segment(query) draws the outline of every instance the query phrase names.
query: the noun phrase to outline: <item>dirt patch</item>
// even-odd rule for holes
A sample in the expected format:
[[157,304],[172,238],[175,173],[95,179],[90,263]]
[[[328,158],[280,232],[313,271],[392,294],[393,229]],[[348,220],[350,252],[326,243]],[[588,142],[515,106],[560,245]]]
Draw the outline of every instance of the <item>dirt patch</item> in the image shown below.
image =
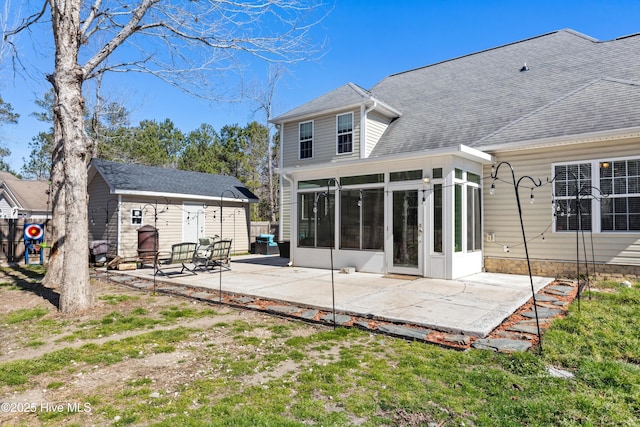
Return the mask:
[[[234,370],[243,365],[239,355],[260,351],[261,346],[284,346],[284,341],[293,336],[307,336],[325,328],[320,325],[293,325],[292,321],[254,311],[242,310],[164,294],[152,294],[96,280],[93,284],[97,304],[89,311],[75,316],[58,313],[54,298],[43,296],[57,293],[34,283],[23,282],[19,287],[0,286],[0,299],[3,303],[0,310],[0,363],[39,363],[61,350],[72,350],[90,346],[107,346],[158,331],[169,331],[185,328],[190,331],[188,338],[176,342],[170,349],[160,351],[152,345],[142,346],[115,363],[99,361],[67,360],[62,369],[54,369],[29,377],[26,382],[15,385],[0,382],[0,425],[66,425],[110,425],[115,419],[108,419],[99,411],[92,411],[92,397],[100,396],[100,406],[109,406],[109,396],[121,396],[134,390],[142,391],[147,399],[176,399],[194,380],[215,378],[240,380],[248,385],[256,385],[295,372],[296,364],[290,360],[277,363],[266,371],[258,368],[237,374]],[[137,319],[136,313],[145,313],[137,317],[157,319],[157,323],[101,336],[83,335],[110,322],[110,319]],[[35,309],[46,313],[28,321],[8,323],[9,316]],[[43,413],[63,407],[69,413],[67,417],[54,418],[55,422],[47,421]],[[84,408],[89,410],[80,415],[73,412]]]

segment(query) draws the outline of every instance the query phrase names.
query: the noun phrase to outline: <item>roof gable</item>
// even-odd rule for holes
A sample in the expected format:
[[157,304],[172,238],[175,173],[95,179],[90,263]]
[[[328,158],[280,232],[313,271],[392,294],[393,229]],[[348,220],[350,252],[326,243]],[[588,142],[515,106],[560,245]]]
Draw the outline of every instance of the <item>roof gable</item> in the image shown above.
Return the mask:
[[101,159],[93,159],[89,167],[94,169],[101,175],[113,194],[164,195],[168,197],[187,197],[207,199],[223,198],[228,199],[238,199],[251,202],[255,202],[259,199],[235,177],[172,169],[114,162]]
[[3,181],[0,185],[3,197],[12,205],[22,210],[31,211],[48,212],[50,208],[48,203],[49,199],[48,195],[49,183],[45,181],[29,180],[21,180],[14,177]]
[[312,100],[269,121],[275,123],[279,123],[288,121],[305,119],[318,114],[325,113],[342,109],[351,108],[355,106],[379,103],[381,111],[385,111],[390,117],[396,117],[401,114],[390,106],[378,100],[367,91],[359,86],[352,83],[348,83],[334,90]]

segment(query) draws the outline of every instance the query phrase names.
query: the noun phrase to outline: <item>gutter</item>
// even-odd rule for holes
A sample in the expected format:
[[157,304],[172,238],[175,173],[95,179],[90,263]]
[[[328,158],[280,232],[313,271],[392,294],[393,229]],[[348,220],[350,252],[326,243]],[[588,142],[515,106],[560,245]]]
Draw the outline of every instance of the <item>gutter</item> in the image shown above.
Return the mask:
[[342,168],[346,169],[364,165],[370,165],[381,164],[406,160],[413,160],[417,158],[429,158],[450,155],[454,155],[484,164],[489,164],[493,163],[495,159],[492,155],[474,148],[459,143],[457,146],[433,150],[426,150],[402,153],[387,156],[377,157],[369,157],[365,159],[358,159],[335,162],[329,162],[304,166],[295,166],[281,169],[280,173],[289,173],[306,172],[310,171]]
[[255,199],[250,200],[246,198],[240,199],[211,196],[203,196],[191,194],[169,193],[162,193],[151,191],[122,190],[121,190],[111,191],[111,194],[122,195],[128,195],[166,198],[170,199],[172,198],[193,199],[197,200],[220,201],[248,203],[253,201],[255,204]]
[[632,127],[628,128],[596,132],[581,134],[567,135],[515,142],[489,145],[478,147],[485,151],[497,152],[506,151],[514,151],[548,147],[561,146],[595,142],[600,142],[623,139],[640,138],[640,127]]

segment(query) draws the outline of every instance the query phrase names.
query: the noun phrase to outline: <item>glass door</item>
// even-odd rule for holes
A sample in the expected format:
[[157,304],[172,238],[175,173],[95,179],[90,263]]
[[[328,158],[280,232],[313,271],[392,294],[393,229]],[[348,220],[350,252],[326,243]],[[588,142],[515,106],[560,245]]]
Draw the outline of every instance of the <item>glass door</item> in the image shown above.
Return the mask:
[[409,190],[395,190],[392,194],[392,259],[390,264],[394,272],[408,274],[422,275],[422,233],[423,233],[418,190],[411,189]]

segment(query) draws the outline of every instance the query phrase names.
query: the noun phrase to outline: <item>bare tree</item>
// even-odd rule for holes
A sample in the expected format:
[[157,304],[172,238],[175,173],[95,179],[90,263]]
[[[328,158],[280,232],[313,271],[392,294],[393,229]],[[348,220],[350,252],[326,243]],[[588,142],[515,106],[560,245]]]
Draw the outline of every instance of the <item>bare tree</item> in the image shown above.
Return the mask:
[[[74,312],[89,308],[93,302],[88,271],[87,166],[91,145],[85,131],[83,83],[105,72],[137,71],[151,74],[192,94],[219,99],[229,95],[227,85],[217,84],[228,69],[238,69],[248,56],[274,62],[290,63],[305,59],[320,51],[321,47],[310,45],[310,31],[323,17],[322,5],[313,0],[210,0],[204,1],[132,0],[45,0],[13,30],[5,33],[3,39],[15,47],[12,40],[31,26],[44,20],[50,13],[55,63],[53,72],[46,77],[55,91],[54,116],[54,156],[52,165],[54,248],[45,282],[61,288],[60,311]],[[13,55],[20,55],[16,47]]]
[[276,205],[275,192],[273,180],[274,175],[273,166],[273,159],[272,126],[270,122],[272,115],[274,99],[276,88],[283,74],[284,70],[281,64],[270,65],[268,77],[266,83],[255,91],[254,100],[258,105],[257,111],[263,110],[265,114],[265,125],[267,129],[268,139],[267,179],[269,211],[270,215],[269,219],[273,224],[276,220],[275,214],[276,212]]

